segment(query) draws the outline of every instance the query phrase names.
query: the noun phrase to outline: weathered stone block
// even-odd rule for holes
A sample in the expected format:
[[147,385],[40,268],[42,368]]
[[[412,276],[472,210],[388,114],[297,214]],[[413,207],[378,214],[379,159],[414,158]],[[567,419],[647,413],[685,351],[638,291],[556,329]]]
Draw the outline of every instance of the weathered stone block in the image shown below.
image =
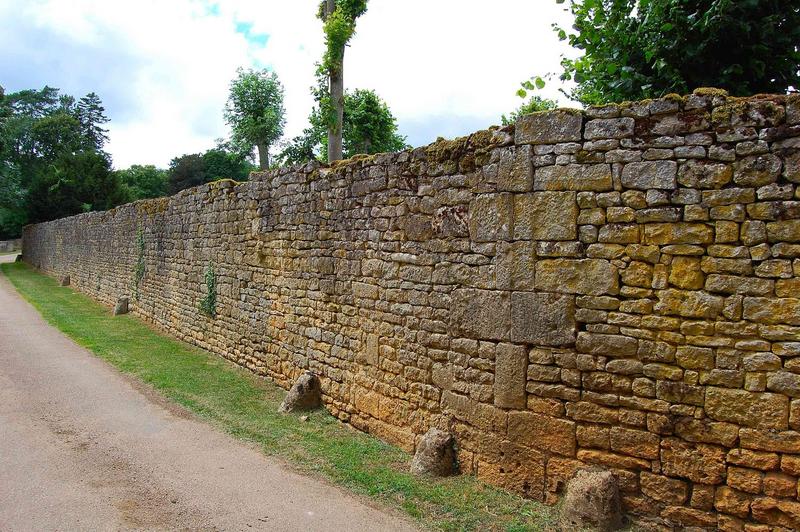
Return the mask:
[[733,180],[737,185],[751,187],[758,187],[773,183],[777,180],[781,172],[782,164],[780,158],[772,154],[763,154],[761,155],[754,155],[738,160],[734,165],[734,173]]
[[776,298],[744,297],[743,315],[744,319],[760,323],[771,324],[777,324],[800,325],[800,299],[794,298]]
[[621,118],[607,118],[591,120],[586,123],[585,128],[584,135],[587,140],[602,139],[618,139],[633,136],[635,123],[634,119],[629,117]]
[[727,164],[704,162],[691,160],[681,164],[678,173],[677,181],[682,185],[686,187],[704,189],[718,189],[731,182],[733,177],[733,167]]
[[575,317],[575,305],[573,296],[546,293],[524,292],[514,292],[511,297],[512,324],[511,329],[511,341],[548,346],[564,346],[574,344],[576,324]]
[[476,242],[492,242],[500,240],[510,240],[512,233],[513,199],[512,194],[486,194],[478,196],[470,203],[468,220],[470,239]]
[[766,224],[768,241],[771,243],[782,242],[800,242],[800,220],[785,220],[787,221],[770,222]]
[[500,191],[517,192],[527,192],[532,190],[533,182],[533,150],[531,145],[523,145],[504,149],[501,155],[497,180],[497,188]]
[[580,260],[562,259],[554,259],[550,260],[541,260],[536,264],[535,283],[537,290],[564,293],[592,295],[617,294],[619,290],[619,277],[617,268],[608,261],[600,259],[584,259]]
[[663,503],[675,505],[680,505],[684,503],[688,497],[688,487],[686,482],[676,479],[669,478],[661,475],[657,475],[644,471],[640,474],[640,484],[643,493],[649,497]]
[[648,161],[625,164],[622,174],[622,185],[629,188],[644,190],[651,189],[662,189],[671,190],[676,188],[677,163],[673,161]]
[[453,475],[457,470],[455,446],[455,439],[453,435],[435,428],[431,428],[420,441],[411,464],[410,469],[413,474],[441,477]]
[[566,142],[580,141],[583,124],[583,114],[577,110],[559,110],[555,111],[542,112],[525,115],[518,119],[515,129],[515,141],[516,145],[525,144],[552,144]]
[[536,169],[534,177],[534,190],[561,191],[594,191],[599,192],[613,190],[611,164],[569,164],[565,165],[544,166]]
[[786,396],[772,393],[755,393],[741,390],[713,387],[707,387],[705,398],[705,411],[708,416],[718,421],[725,421],[735,423],[747,427],[782,430],[788,429],[789,400]]
[[504,343],[500,343],[496,348],[495,363],[495,375],[493,388],[495,405],[502,408],[517,408],[524,409],[526,405],[526,376],[528,361],[527,349],[522,346]]
[[666,438],[662,440],[661,453],[662,472],[668,476],[684,478],[703,484],[717,484],[723,482],[726,470],[725,463],[725,450],[719,447],[711,445],[687,442],[674,438]]
[[511,303],[510,292],[473,289],[458,289],[453,292],[450,310],[450,323],[459,333],[471,338],[494,340],[508,340],[510,335],[512,322],[511,317]]
[[508,418],[508,434],[510,439],[518,443],[564,456],[575,457],[576,443],[575,426],[574,422],[529,412],[510,412]]
[[548,241],[575,240],[577,236],[577,224],[578,208],[575,199],[575,192],[535,192],[530,194],[516,195],[514,199],[514,239],[519,240],[539,240]]
[[685,244],[709,244],[713,242],[714,232],[712,227],[706,224],[700,223],[682,223],[661,223],[645,224],[644,243],[658,245]]
[[610,471],[584,470],[579,472],[569,481],[564,498],[559,521],[561,530],[579,530],[597,532],[610,532],[621,528],[623,522],[617,480]]
[[693,318],[706,318],[713,319],[719,316],[723,309],[725,301],[722,297],[709,294],[704,292],[694,291],[684,291],[669,289],[667,290],[661,290],[656,293],[659,300],[654,307],[655,312],[659,314],[674,315]]

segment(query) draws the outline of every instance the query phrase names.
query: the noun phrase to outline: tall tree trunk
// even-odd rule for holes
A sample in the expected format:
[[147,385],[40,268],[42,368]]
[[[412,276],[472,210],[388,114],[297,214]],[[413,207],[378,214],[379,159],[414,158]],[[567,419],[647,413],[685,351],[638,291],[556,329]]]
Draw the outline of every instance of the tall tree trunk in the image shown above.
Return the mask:
[[268,170],[269,166],[269,151],[268,153],[269,146],[263,143],[259,143],[257,146],[259,157],[259,168],[262,170]]
[[[342,49],[340,56],[334,59],[334,63],[329,70],[329,89],[331,101],[334,112],[334,122],[328,126],[328,162],[333,162],[337,160],[341,160],[343,155],[342,142],[343,106],[344,106],[343,91],[343,65],[344,49]],[[334,12],[335,8],[335,0],[326,0],[326,18]]]

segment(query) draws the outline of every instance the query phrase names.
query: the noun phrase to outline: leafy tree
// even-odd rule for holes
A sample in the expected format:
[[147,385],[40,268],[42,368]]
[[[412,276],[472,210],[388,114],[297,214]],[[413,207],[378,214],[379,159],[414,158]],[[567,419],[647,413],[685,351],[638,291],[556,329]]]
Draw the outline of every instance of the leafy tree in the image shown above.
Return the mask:
[[260,168],[263,170],[269,168],[269,147],[282,136],[285,123],[284,90],[276,73],[265,70],[244,70],[240,68],[236,79],[231,82],[229,98],[225,108],[225,119],[232,129],[232,142],[244,153],[251,153],[254,145],[258,151]]
[[[343,154],[343,117],[345,104],[344,97],[343,67],[345,48],[355,32],[356,19],[365,13],[367,8],[367,0],[322,0],[319,7],[318,16],[322,21],[326,47],[322,61],[318,66],[317,75],[323,82],[317,92],[320,109],[320,115],[327,129],[327,152],[329,162],[341,159]],[[324,82],[325,78],[328,82],[326,88]]]
[[84,212],[109,209],[125,201],[124,191],[120,184],[119,177],[111,171],[111,161],[105,153],[96,151],[83,151],[76,154],[63,153],[56,158],[47,170],[39,173],[31,184],[28,195],[28,214],[30,221],[34,223],[51,220]]
[[503,126],[514,124],[521,116],[535,112],[551,110],[556,108],[557,104],[554,100],[542,98],[537,95],[533,95],[524,103],[518,108],[507,116],[505,114],[500,118]]
[[211,181],[227,178],[239,181],[246,181],[249,177],[249,173],[256,169],[241,154],[226,150],[222,147],[218,147],[206,151],[202,156],[206,169],[207,179]]
[[[398,151],[407,148],[406,138],[398,133],[396,121],[387,104],[372,90],[357,89],[352,92],[346,92],[344,96],[343,129],[343,157],[348,158],[361,153],[367,154]],[[319,108],[314,108],[309,118],[310,127],[304,130],[303,134],[291,140],[279,155],[283,164],[298,164],[321,158],[327,151],[327,128],[323,120]]]
[[173,194],[185,189],[203,184],[208,182],[205,162],[201,154],[189,154],[172,159],[168,170],[169,190]]
[[168,194],[168,178],[167,171],[156,167],[152,165],[133,165],[126,169],[114,171],[119,179],[122,187],[124,188],[129,201],[134,201],[142,199],[160,197]]
[[[576,59],[562,58],[562,80],[574,80],[577,86],[568,94],[574,99],[587,104],[658,97],[670,92],[684,93],[702,86],[720,87],[734,94],[747,94],[763,92],[784,92],[790,87],[800,87],[800,4],[795,0],[570,0],[569,8],[574,16],[574,31],[555,26],[559,37],[584,54]],[[530,81],[523,88],[532,88]]]

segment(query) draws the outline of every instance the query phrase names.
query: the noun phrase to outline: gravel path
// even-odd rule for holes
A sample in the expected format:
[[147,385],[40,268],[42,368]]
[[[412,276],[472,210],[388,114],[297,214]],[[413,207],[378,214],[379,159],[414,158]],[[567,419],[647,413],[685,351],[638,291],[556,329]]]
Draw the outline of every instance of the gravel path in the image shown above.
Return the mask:
[[[0,273],[0,530],[234,530],[371,531],[414,530],[413,525],[398,515],[383,511],[325,482],[294,473],[279,462],[193,418],[127,378],[44,322],[40,315],[18,295],[7,279]],[[14,256],[5,256],[0,261],[9,262]]]

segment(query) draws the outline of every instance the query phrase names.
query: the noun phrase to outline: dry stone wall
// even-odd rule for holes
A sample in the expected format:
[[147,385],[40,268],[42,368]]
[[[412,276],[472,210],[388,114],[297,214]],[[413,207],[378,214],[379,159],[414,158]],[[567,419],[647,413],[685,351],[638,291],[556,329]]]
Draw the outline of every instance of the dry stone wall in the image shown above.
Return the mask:
[[[306,369],[319,374],[325,406],[337,417],[411,452],[431,426],[455,433],[461,470],[533,498],[554,501],[573,472],[590,465],[611,470],[618,479],[626,512],[683,526],[757,530],[752,522],[789,529],[800,528],[800,104],[798,96],[727,97],[722,91],[700,90],[693,95],[574,111],[562,110],[525,116],[513,127],[497,128],[406,152],[358,158],[328,167],[312,165],[255,175],[248,183],[217,182],[160,198],[25,228],[24,260],[50,274],[70,275],[73,286],[107,303],[130,294],[132,311],[177,336],[219,354],[286,387]],[[204,272],[211,263],[217,276],[217,316],[210,318],[197,309],[205,294]]]

